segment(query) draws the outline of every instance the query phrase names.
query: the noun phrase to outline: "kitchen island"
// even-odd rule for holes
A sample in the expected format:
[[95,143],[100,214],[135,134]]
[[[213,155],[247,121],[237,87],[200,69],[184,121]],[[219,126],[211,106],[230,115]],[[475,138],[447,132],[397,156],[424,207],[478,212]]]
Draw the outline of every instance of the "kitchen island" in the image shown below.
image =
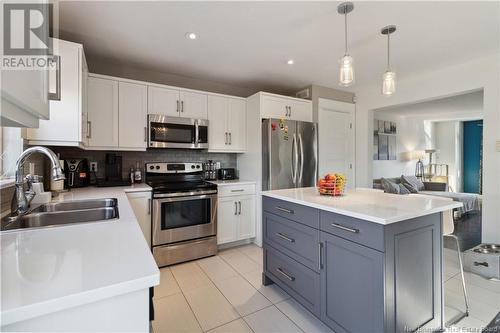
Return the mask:
[[86,199],[113,198],[118,199],[119,219],[60,226],[5,231],[0,234],[1,246],[1,323],[0,331],[67,331],[138,331],[145,332],[149,330],[149,288],[159,284],[159,271],[127,197],[127,193],[151,191],[150,186],[140,184],[135,186],[102,188],[87,187],[60,194],[58,201]]
[[439,331],[444,325],[443,307],[442,212],[460,207],[461,203],[418,195],[395,195],[369,189],[357,189],[349,191],[342,197],[320,196],[316,188],[298,188],[262,192],[264,261],[263,284],[276,283],[336,332],[410,332],[422,327]]

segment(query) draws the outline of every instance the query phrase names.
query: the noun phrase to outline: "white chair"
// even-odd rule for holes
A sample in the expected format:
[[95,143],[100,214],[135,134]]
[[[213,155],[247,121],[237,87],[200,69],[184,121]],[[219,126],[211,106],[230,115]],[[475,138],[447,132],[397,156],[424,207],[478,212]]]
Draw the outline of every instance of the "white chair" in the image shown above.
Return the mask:
[[442,223],[443,233],[443,237],[449,237],[454,239],[456,243],[459,265],[462,283],[465,305],[465,312],[459,314],[453,318],[448,321],[444,326],[448,327],[458,322],[465,317],[469,316],[469,310],[468,299],[465,282],[463,266],[459,242],[457,236],[453,235],[454,227],[453,212],[450,210],[443,212],[443,219]]

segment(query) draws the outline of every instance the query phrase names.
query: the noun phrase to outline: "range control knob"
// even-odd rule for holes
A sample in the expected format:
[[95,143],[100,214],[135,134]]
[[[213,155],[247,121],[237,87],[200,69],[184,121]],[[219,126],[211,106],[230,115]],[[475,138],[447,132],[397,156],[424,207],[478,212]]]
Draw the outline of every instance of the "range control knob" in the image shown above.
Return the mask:
[[159,170],[160,168],[159,164],[158,166],[157,164],[156,169]]
[[199,169],[202,167],[198,164],[197,166],[196,164],[196,168]]
[[195,169],[195,165],[191,165],[191,169]]
[[148,168],[151,170],[155,169],[154,168],[154,166],[152,165]]

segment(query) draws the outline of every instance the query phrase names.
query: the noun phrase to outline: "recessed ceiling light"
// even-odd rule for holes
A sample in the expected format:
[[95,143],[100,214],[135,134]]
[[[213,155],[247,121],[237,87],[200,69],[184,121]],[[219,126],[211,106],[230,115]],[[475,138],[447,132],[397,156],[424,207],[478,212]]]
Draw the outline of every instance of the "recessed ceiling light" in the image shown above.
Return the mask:
[[188,34],[187,32],[185,36],[187,36],[185,37],[191,40],[194,40],[198,38],[196,37],[198,37],[196,33],[192,32],[188,32]]
[[293,65],[294,64],[294,60],[292,59],[291,59],[287,61],[288,66],[289,65]]

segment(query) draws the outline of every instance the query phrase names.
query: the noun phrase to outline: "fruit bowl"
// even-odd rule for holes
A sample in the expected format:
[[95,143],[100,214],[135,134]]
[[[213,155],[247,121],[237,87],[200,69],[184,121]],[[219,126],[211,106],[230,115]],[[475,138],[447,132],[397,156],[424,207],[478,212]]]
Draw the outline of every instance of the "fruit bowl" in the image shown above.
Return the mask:
[[318,182],[318,190],[321,195],[336,196],[341,196],[344,194],[344,190],[346,181],[345,175],[338,173],[330,173],[321,178]]

